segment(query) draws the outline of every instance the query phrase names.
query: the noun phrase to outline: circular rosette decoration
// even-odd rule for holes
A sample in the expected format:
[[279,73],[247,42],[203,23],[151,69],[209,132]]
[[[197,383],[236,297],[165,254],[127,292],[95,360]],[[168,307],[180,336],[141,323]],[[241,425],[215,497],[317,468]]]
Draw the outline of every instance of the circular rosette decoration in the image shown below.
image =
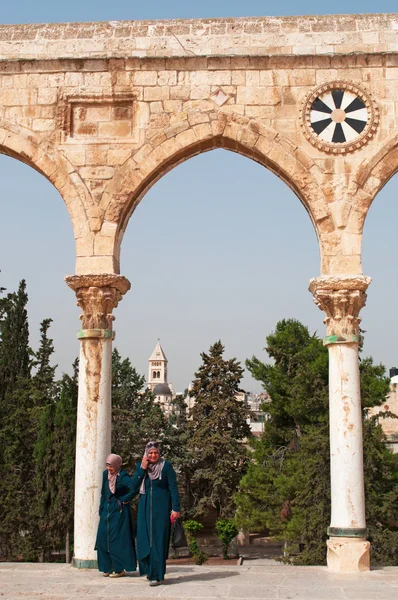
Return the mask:
[[376,131],[378,120],[378,113],[377,108],[366,92],[354,84],[339,81],[322,85],[309,95],[304,104],[302,115],[302,123],[306,137],[311,143],[319,149],[331,153],[340,154],[354,151],[360,148],[369,141]]

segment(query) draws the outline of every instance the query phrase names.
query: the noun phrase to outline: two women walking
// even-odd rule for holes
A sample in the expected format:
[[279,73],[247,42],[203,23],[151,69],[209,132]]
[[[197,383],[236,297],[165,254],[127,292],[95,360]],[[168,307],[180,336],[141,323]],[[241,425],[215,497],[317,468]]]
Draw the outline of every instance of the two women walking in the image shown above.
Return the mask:
[[164,579],[170,539],[171,520],[180,517],[180,503],[176,475],[171,463],[162,459],[158,442],[148,442],[142,461],[137,464],[135,472],[131,480],[126,471],[121,470],[122,460],[120,456],[112,454],[107,457],[101,494],[100,515],[96,546],[98,554],[98,566],[105,576],[114,577],[124,576],[126,571],[136,571],[136,558],[131,507],[129,503],[139,493],[137,528],[137,554],[140,575],[146,575],[152,587],[161,584]]

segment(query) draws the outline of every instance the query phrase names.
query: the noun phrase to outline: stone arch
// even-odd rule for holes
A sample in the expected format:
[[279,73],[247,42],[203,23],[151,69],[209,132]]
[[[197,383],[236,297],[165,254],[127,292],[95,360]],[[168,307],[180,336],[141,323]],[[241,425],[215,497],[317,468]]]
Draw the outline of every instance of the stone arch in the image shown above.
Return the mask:
[[309,214],[319,240],[323,231],[334,227],[326,199],[320,185],[322,173],[311,158],[290,141],[278,132],[251,119],[234,114],[219,113],[213,120],[209,120],[208,115],[202,115],[205,122],[195,125],[190,125],[187,119],[181,119],[167,129],[153,137],[119,168],[104,192],[102,204],[106,208],[105,223],[117,223],[114,255],[119,256],[121,242],[130,217],[139,203],[151,186],[169,171],[182,162],[200,153],[217,148],[224,148],[239,153],[260,163],[280,177],[297,195]]
[[0,153],[16,159],[28,165],[40,173],[51,182],[60,194],[65,203],[71,220],[77,248],[80,239],[84,238],[90,233],[89,220],[86,209],[92,201],[89,192],[72,164],[52,146],[45,140],[40,139],[36,134],[27,128],[19,126],[4,119],[0,119]]
[[370,206],[379,192],[398,171],[398,134],[394,133],[374,154],[361,163],[355,175],[353,183],[350,189],[350,195],[355,197],[355,205],[356,217],[353,221],[352,226],[362,235],[364,225]]

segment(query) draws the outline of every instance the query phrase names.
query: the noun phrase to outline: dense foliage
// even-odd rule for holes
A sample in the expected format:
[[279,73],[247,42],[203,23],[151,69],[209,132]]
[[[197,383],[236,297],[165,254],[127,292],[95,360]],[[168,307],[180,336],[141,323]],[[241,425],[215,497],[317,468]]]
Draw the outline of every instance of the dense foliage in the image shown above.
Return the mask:
[[247,468],[247,454],[244,442],[250,435],[250,428],[247,422],[249,412],[243,401],[237,398],[243,371],[242,367],[234,358],[227,360],[223,359],[224,347],[219,340],[209,350],[208,354],[202,353],[202,364],[196,374],[193,383],[191,393],[195,401],[188,423],[188,440],[187,447],[193,458],[193,472],[191,482],[191,491],[194,503],[193,507],[197,516],[206,514],[210,508],[214,508],[218,516],[229,517],[234,513],[233,495],[237,490],[240,480]]
[[[171,414],[166,416],[135,368],[114,349],[112,356],[112,450],[123,457],[124,466],[131,472],[142,456],[145,445],[150,438],[161,441],[164,454],[173,464],[178,474],[183,516],[202,519],[212,513],[219,517],[217,529],[226,556],[229,541],[236,535],[236,527],[257,531],[267,526],[272,534],[285,541],[289,560],[298,564],[322,564],[325,560],[326,531],[330,517],[329,430],[328,401],[328,354],[320,339],[296,320],[282,320],[267,340],[267,350],[274,363],[264,364],[254,357],[246,362],[248,368],[273,400],[263,407],[268,415],[261,438],[252,439],[247,421],[250,412],[239,396],[243,367],[234,359],[224,360],[224,348],[219,340],[204,354],[189,394],[194,403],[189,415],[186,409],[186,394],[173,399]],[[53,552],[62,549],[69,560],[73,542],[74,471],[78,385],[78,361],[73,362],[72,373],[56,380],[52,361],[54,349],[50,336],[51,318],[42,321],[39,348],[30,349],[26,283],[22,280],[17,291],[8,294],[0,287],[0,499],[0,559],[47,560]],[[369,417],[368,408],[380,406],[389,390],[383,367],[366,358],[360,361],[361,389],[364,419],[364,463],[367,519],[373,564],[398,564],[398,457],[387,449],[378,416]],[[184,524],[198,563],[207,559],[195,539],[202,525],[191,520]]]
[[[326,532],[330,517],[330,476],[328,394],[328,352],[317,335],[311,335],[306,327],[294,320],[283,320],[278,323],[274,333],[267,337],[267,351],[275,364],[264,364],[255,357],[247,361],[247,366],[255,378],[261,382],[273,401],[264,407],[268,414],[262,437],[251,441],[252,459],[247,473],[241,481],[241,491],[236,496],[236,522],[241,528],[255,530],[267,526],[271,533],[286,541],[291,560],[297,564],[324,564]],[[398,558],[397,549],[394,556],[385,542],[397,535],[393,523],[397,524],[398,458],[386,448],[381,428],[376,419],[364,419],[364,452],[367,510],[367,520],[371,538],[378,542],[373,550],[372,560],[395,565]],[[381,405],[388,391],[388,383],[383,367],[373,365],[371,358],[360,362],[361,388],[365,418],[369,407]]]
[[0,300],[0,394],[1,404],[0,439],[1,478],[0,483],[0,555],[8,560],[21,556],[26,560],[44,560],[49,551],[67,547],[67,555],[71,544],[70,536],[73,513],[73,495],[77,386],[77,381],[64,376],[61,382],[55,382],[55,367],[51,365],[51,358],[54,350],[52,340],[47,336],[52,319],[45,319],[41,325],[41,338],[38,350],[34,353],[29,346],[29,330],[27,308],[28,298],[25,281],[21,281],[17,293],[9,293]]

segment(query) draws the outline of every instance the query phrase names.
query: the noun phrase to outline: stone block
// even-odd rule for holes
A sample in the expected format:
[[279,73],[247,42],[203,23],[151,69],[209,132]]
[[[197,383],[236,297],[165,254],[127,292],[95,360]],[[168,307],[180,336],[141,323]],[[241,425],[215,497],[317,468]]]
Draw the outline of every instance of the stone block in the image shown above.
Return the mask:
[[185,101],[190,99],[190,93],[191,89],[190,86],[184,85],[179,85],[172,87],[170,90],[170,99],[173,100],[181,100]]
[[37,99],[37,89],[6,89],[0,88],[0,104],[3,104],[5,106],[17,106],[34,104]]
[[281,94],[279,89],[274,87],[246,87],[238,86],[237,91],[237,104],[256,105],[267,105],[274,106],[280,104],[281,100]]
[[192,129],[188,129],[188,130],[182,132],[177,135],[176,138],[177,142],[180,144],[182,148],[193,144],[197,141],[197,139],[193,130]]
[[370,543],[364,539],[346,538],[332,538],[327,541],[327,561],[329,570],[335,572],[350,573],[368,571],[370,570]]
[[156,101],[160,101],[169,99],[171,90],[167,87],[162,87],[156,86],[158,87],[148,87],[144,88],[144,101],[149,101],[151,102]]
[[135,71],[133,74],[134,85],[145,86],[156,86],[158,77],[157,71]]
[[37,91],[37,100],[38,104],[42,104],[49,105],[56,103],[58,98],[58,90],[54,88],[42,88],[40,87]]
[[76,256],[76,274],[79,275],[93,274],[112,273],[119,273],[119,265],[114,256],[110,255],[108,256]]
[[88,167],[82,167],[79,171],[83,179],[111,179],[114,173],[114,168],[110,166],[91,167],[87,166]]
[[99,137],[110,138],[122,138],[126,137],[131,136],[132,130],[132,126],[131,121],[121,121],[101,122],[98,125],[98,133]]
[[85,161],[86,166],[94,166],[105,165],[107,162],[107,155],[108,153],[106,148],[95,147],[93,148],[87,148],[85,155],[86,160]]

